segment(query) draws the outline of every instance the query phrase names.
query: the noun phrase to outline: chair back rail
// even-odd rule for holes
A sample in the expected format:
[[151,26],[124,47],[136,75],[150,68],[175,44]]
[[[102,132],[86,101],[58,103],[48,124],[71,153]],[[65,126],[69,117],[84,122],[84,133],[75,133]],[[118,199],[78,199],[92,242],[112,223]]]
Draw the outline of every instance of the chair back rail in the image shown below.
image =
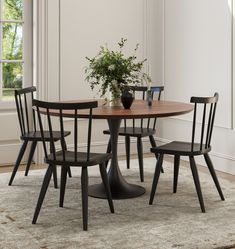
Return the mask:
[[[140,125],[141,129],[144,128],[156,130],[156,122],[157,118],[141,118],[140,121]],[[148,87],[146,86],[130,86],[130,90],[132,90],[134,94],[135,98],[136,97],[136,93],[141,92],[142,92],[142,100],[145,100],[146,98],[146,93],[148,89]],[[153,86],[150,88],[151,92],[151,97],[153,100],[156,95],[157,100],[160,100],[162,91],[164,91],[164,86]],[[136,126],[136,120],[138,119],[132,119],[132,126],[134,130]],[[127,126],[127,121],[128,120],[124,119],[124,127],[126,130]],[[151,121],[152,119],[153,121],[153,125],[154,126],[150,127]]]
[[[92,110],[98,106],[98,102],[94,101],[78,103],[65,103],[49,102],[41,101],[34,99],[33,104],[36,108],[38,116],[39,125],[43,142],[43,146],[45,154],[47,160],[49,153],[46,146],[45,135],[45,131],[44,127],[48,126],[50,138],[50,152],[53,156],[53,161],[58,161],[58,158],[57,158],[55,141],[53,137],[53,123],[52,123],[50,110],[58,112],[57,118],[59,122],[59,129],[62,140],[61,138],[60,142],[60,146],[62,154],[62,159],[66,164],[66,154],[67,148],[64,137],[65,137],[63,111],[68,110],[73,111],[74,115],[73,116],[73,129],[74,137],[73,135],[74,153],[74,162],[76,162],[80,159],[77,157],[78,153],[78,135],[79,137],[78,128],[78,124],[79,110],[87,109],[89,113],[88,119],[87,142],[87,156],[86,160],[89,161],[90,159],[91,131],[92,133]],[[47,115],[46,116],[46,124],[43,125],[42,119],[42,115]],[[41,112],[43,108],[43,114]]]
[[[21,134],[22,136],[27,132],[33,131],[30,125],[31,123],[31,117],[29,113],[31,112],[32,106],[33,95],[36,90],[36,87],[29,87],[19,90],[15,90],[15,99],[17,111],[18,118],[20,126]],[[36,131],[36,127],[35,112],[36,111],[32,110],[33,116],[33,127],[34,131]]]
[[[203,105],[202,120],[201,124],[200,139],[200,150],[202,150],[204,145],[206,149],[210,147],[210,146],[214,124],[215,115],[217,106],[218,98],[219,97],[218,93],[215,93],[213,97],[191,97],[190,103],[194,103],[194,110],[193,121],[192,132],[191,149],[193,152],[195,140],[195,136],[197,123],[197,119],[198,105]],[[209,105],[210,111],[209,109],[209,113],[207,116],[207,108]],[[207,129],[205,133],[206,125],[207,123]]]

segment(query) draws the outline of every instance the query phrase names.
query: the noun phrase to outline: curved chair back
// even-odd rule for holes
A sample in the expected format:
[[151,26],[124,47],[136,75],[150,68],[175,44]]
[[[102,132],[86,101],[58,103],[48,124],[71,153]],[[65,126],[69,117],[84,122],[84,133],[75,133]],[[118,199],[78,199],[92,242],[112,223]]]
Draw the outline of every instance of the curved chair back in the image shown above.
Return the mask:
[[[216,109],[219,96],[216,92],[213,97],[191,97],[190,103],[194,103],[194,114],[193,118],[192,135],[192,140],[191,149],[193,152],[195,139],[195,134],[197,122],[197,109],[198,105],[203,105],[203,112],[201,124],[200,141],[200,150],[202,150],[204,146],[205,149],[210,148],[211,141],[214,124]],[[207,108],[209,105],[209,115],[207,115]],[[205,133],[205,131],[206,125],[207,123],[207,129]]]

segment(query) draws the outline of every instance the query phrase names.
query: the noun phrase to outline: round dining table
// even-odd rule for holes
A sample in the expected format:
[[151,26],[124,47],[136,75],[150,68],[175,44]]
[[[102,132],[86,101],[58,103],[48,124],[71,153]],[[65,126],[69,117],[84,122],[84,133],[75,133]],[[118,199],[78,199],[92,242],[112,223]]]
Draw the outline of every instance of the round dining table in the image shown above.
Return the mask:
[[[124,199],[136,197],[141,195],[145,193],[145,189],[141,186],[135,184],[131,184],[126,181],[122,175],[119,167],[118,160],[118,138],[119,130],[122,119],[151,118],[161,118],[180,115],[188,113],[193,110],[193,105],[187,103],[168,101],[163,101],[153,100],[150,107],[147,102],[143,100],[134,100],[134,101],[130,109],[124,109],[121,105],[120,107],[116,107],[104,105],[102,100],[98,100],[98,107],[93,109],[92,118],[95,119],[106,119],[109,127],[111,140],[112,156],[111,162],[108,173],[109,182],[113,199]],[[106,193],[104,187],[102,183],[89,186],[88,194],[93,197],[100,198],[106,198]],[[78,116],[78,117],[83,118],[87,118],[90,113],[86,110],[80,110]],[[71,117],[75,114],[68,111],[63,112],[63,116],[67,117]],[[90,100],[81,100],[75,102],[79,102],[91,101]],[[50,111],[51,115],[53,115],[53,111]],[[74,102],[76,101],[68,101],[70,102]]]

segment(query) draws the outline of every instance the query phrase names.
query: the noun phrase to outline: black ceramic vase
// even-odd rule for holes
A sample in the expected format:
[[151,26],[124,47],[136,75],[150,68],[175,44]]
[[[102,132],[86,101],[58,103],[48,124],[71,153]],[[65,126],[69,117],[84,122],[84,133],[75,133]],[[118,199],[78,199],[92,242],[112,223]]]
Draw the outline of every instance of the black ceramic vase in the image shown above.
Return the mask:
[[124,91],[123,92],[121,98],[122,103],[124,108],[126,109],[130,109],[131,105],[132,105],[134,98],[134,94],[132,93],[127,90],[126,90]]

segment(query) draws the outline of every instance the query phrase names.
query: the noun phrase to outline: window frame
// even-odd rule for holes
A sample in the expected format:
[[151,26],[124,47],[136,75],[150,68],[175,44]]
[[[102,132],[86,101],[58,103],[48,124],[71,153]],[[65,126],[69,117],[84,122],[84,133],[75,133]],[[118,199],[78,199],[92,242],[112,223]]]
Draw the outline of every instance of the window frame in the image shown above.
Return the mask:
[[6,20],[2,19],[3,1],[5,0],[0,0],[0,44],[2,44],[2,37],[3,33],[2,31],[4,23],[22,23],[22,27],[23,51],[21,60],[10,60],[2,59],[2,45],[0,45],[0,110],[7,109],[15,109],[15,105],[14,98],[7,100],[2,99],[3,92],[3,80],[2,69],[3,63],[22,63],[22,87],[26,87],[34,85],[33,84],[33,28],[33,1],[26,0],[22,0],[23,8],[23,13],[22,20]]

